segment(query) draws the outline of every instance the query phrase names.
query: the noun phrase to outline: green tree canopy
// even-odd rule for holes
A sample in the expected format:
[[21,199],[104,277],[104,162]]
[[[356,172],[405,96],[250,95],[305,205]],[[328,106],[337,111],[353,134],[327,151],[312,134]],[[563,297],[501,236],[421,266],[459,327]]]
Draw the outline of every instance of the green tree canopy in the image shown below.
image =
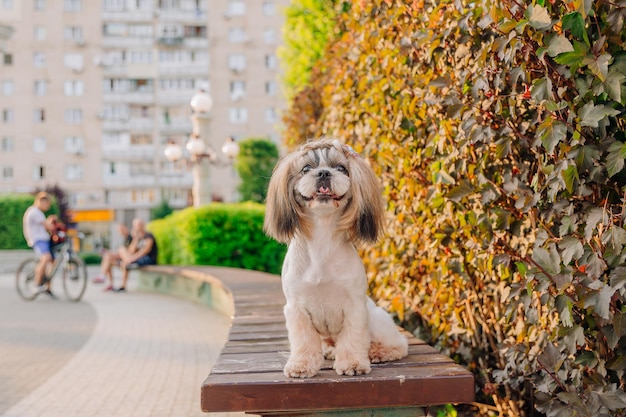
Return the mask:
[[241,201],[251,201],[262,203],[265,201],[268,185],[274,166],[278,160],[279,154],[277,146],[270,140],[259,138],[252,138],[239,142],[240,151],[235,164],[237,170],[242,181],[238,189],[241,195]]

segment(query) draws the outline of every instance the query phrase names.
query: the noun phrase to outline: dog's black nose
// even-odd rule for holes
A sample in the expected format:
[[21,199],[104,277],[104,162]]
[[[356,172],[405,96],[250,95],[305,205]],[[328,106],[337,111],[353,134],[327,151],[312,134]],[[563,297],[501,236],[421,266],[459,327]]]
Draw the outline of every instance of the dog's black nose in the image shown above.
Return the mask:
[[331,172],[327,170],[320,170],[317,174],[317,178],[320,179],[326,179],[331,177]]

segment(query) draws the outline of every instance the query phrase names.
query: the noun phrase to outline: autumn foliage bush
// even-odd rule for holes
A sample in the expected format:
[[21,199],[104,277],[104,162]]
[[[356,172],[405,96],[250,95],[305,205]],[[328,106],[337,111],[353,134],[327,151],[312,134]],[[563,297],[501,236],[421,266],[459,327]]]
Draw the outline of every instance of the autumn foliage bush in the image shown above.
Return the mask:
[[351,9],[337,16],[342,34],[330,43],[311,75],[311,83],[296,96],[285,118],[287,142],[325,135],[341,136],[370,161],[381,178],[388,203],[388,225],[385,238],[377,245],[363,249],[372,294],[409,326],[415,325],[420,336],[438,346],[476,373],[477,413],[513,416],[617,416],[626,413],[625,377],[626,361],[626,232],[624,222],[626,181],[625,158],[626,59],[624,22],[626,7],[624,0],[572,1],[371,0],[354,2]]

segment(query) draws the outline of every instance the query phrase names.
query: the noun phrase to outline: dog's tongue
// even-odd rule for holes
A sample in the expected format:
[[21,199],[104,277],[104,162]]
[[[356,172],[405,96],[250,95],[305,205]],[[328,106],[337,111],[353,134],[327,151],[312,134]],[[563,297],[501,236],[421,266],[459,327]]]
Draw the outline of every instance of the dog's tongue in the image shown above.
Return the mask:
[[328,194],[330,193],[330,189],[328,187],[322,186],[319,188],[319,192],[323,194]]

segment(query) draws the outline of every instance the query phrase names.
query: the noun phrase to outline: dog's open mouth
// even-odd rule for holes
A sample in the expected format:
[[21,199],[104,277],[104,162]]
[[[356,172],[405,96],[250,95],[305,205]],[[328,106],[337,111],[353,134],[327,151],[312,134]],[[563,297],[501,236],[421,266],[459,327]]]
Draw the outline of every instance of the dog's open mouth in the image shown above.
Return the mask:
[[302,198],[307,201],[320,200],[330,200],[339,201],[343,199],[345,195],[340,196],[334,193],[328,187],[322,186],[314,193],[310,196],[306,196],[302,195]]

